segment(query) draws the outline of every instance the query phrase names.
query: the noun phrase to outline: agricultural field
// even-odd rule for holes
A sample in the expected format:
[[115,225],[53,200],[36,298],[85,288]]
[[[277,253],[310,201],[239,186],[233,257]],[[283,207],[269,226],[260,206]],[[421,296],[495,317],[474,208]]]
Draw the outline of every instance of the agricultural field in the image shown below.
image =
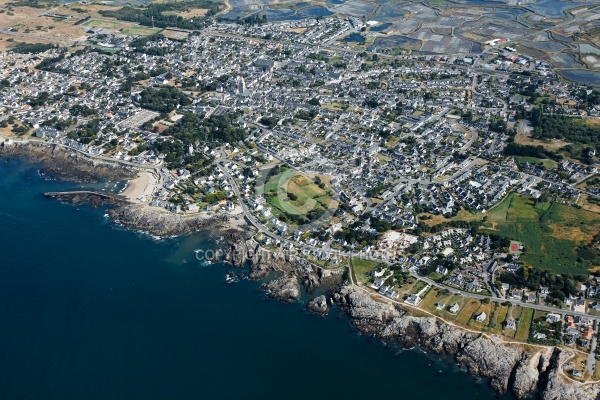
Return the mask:
[[584,273],[594,266],[593,253],[586,260],[578,250],[579,246],[589,244],[593,237],[600,229],[600,214],[557,203],[536,203],[532,198],[512,193],[498,205],[488,212],[487,221],[483,226],[483,231],[488,231],[510,239],[522,242],[526,248],[521,260],[533,266],[554,271],[558,273]]
[[166,15],[176,15],[180,16],[185,19],[191,19],[199,17],[204,17],[209,10],[204,8],[194,8],[184,11],[168,11],[162,12]]

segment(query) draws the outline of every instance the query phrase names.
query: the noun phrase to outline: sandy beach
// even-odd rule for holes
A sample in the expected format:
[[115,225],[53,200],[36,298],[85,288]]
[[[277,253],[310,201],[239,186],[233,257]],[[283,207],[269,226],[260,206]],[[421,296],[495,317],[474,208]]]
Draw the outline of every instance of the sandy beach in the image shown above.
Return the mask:
[[125,189],[122,193],[129,201],[136,203],[147,203],[151,198],[157,184],[157,179],[151,172],[143,171],[137,174],[136,178],[129,181]]

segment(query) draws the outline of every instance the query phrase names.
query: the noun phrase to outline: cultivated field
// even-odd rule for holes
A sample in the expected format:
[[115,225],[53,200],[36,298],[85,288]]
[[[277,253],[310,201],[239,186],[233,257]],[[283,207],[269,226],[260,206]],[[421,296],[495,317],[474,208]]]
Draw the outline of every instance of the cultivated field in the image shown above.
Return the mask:
[[523,243],[525,247],[525,251],[521,259],[531,265],[557,272],[583,273],[594,266],[584,260],[579,260],[578,247],[585,244],[589,244],[593,237],[600,229],[600,215],[590,211],[556,203],[536,203],[532,198],[512,193],[498,205],[488,212],[488,221],[483,225],[483,229]]

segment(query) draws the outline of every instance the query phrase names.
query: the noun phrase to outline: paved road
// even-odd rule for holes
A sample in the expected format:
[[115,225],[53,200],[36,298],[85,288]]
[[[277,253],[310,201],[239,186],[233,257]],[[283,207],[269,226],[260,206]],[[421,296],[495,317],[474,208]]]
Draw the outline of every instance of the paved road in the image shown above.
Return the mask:
[[596,366],[596,361],[595,357],[597,344],[597,340],[598,336],[597,331],[598,325],[598,321],[594,321],[594,334],[592,340],[592,342],[590,348],[590,352],[586,362],[587,372],[588,370],[591,376]]
[[414,277],[436,287],[449,290],[454,293],[459,294],[463,296],[482,300],[489,297],[491,301],[500,302],[498,303],[508,302],[514,305],[518,305],[546,312],[563,314],[568,313],[569,315],[585,317],[596,321],[600,321],[600,316],[593,316],[585,313],[563,310],[547,306],[534,304],[512,299],[507,299],[493,296],[491,297],[463,291],[462,290],[454,289],[436,282],[426,277],[421,276],[412,269],[408,272]]
[[[326,251],[334,251],[331,249],[311,246],[304,243],[286,239],[275,234],[262,224],[250,211],[247,206],[243,201],[236,183],[232,176],[222,163],[219,163],[221,169],[231,183],[234,193],[239,198],[246,219],[261,232],[285,244],[292,244],[298,248],[308,250],[315,252]],[[413,268],[408,272],[415,278],[423,281],[432,286],[449,290],[454,293],[464,296],[481,300],[488,298],[492,301],[501,303],[508,302],[514,305],[518,305],[546,312],[557,313],[564,313],[567,311],[547,306],[528,303],[522,301],[493,296],[490,298],[489,296],[472,293],[448,287],[432,280],[432,279],[419,275]],[[572,311],[568,311],[569,315],[579,316],[589,318],[595,321],[599,321],[600,317]],[[335,250],[336,254],[348,257],[357,256],[357,254]],[[388,263],[388,260],[370,258],[373,260],[384,263]]]

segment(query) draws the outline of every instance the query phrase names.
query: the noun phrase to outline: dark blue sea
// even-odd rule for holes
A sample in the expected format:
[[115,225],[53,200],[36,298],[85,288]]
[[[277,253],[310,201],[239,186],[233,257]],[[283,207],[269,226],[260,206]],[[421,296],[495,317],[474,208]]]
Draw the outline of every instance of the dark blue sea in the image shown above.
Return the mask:
[[305,304],[285,305],[265,298],[254,281],[225,284],[226,265],[203,266],[194,257],[193,250],[214,246],[209,234],[157,241],[150,237],[114,226],[103,215],[105,210],[60,203],[43,197],[42,192],[75,189],[80,185],[49,180],[38,174],[37,167],[20,162],[0,160],[0,390],[0,399],[379,399],[385,398],[427,400],[438,398],[468,400],[495,399],[485,380],[478,381],[453,364],[451,360],[414,350],[401,351],[377,340],[359,336],[344,317],[339,318],[335,311],[325,318],[306,313]]

